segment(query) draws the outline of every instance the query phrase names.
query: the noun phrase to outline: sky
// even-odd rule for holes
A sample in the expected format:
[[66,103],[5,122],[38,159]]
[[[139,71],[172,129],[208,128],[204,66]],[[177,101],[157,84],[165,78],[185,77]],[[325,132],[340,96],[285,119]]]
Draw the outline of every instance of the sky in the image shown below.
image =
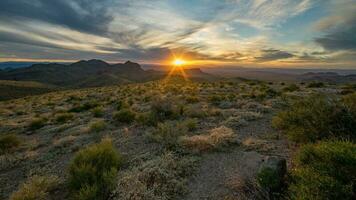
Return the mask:
[[288,67],[349,68],[356,69],[356,0],[99,0],[0,0],[0,61],[73,61],[85,59],[102,59],[109,62],[118,62],[129,60],[141,63],[166,64],[175,56],[189,61],[193,65],[217,66]]

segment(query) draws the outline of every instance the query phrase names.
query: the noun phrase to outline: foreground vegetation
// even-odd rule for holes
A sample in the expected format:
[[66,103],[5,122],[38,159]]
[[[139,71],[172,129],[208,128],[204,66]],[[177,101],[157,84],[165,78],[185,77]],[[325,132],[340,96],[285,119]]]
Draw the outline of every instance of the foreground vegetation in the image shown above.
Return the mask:
[[356,93],[352,93],[345,96],[312,95],[302,100],[292,100],[287,110],[279,113],[273,120],[273,125],[277,128],[281,129],[292,140],[302,144],[298,152],[293,159],[294,166],[290,173],[290,182],[288,194],[291,199],[354,199],[356,196],[356,187],[355,189],[356,173],[355,167],[356,161],[356,146],[355,142],[356,130],[356,111],[355,107],[356,97]]
[[[205,195],[205,188],[218,198],[233,199],[283,198],[287,196],[296,199],[325,199],[354,197],[355,192],[353,188],[355,177],[351,176],[344,177],[337,173],[354,174],[353,167],[355,160],[355,93],[341,94],[342,88],[336,88],[333,94],[322,91],[325,86],[311,87],[300,84],[289,85],[237,79],[212,82],[187,82],[174,76],[172,79],[136,84],[58,92],[3,102],[0,105],[0,131],[5,134],[0,135],[0,176],[1,198],[22,199],[102,199],[125,199],[129,200],[150,199],[195,199],[191,196],[195,191],[199,197]],[[263,163],[269,157],[291,159],[285,138],[272,128],[270,123],[272,115],[274,127],[287,135],[289,139],[301,145],[299,152],[293,160],[293,167],[289,171],[289,178],[271,171],[261,170],[258,177],[259,163]],[[276,187],[267,188],[270,179],[275,182]],[[201,176],[205,182],[199,182],[192,177]],[[223,191],[233,191],[226,194],[219,194],[221,187]],[[215,184],[216,189],[209,189],[213,186],[203,184]],[[214,179],[210,183],[206,178]]]

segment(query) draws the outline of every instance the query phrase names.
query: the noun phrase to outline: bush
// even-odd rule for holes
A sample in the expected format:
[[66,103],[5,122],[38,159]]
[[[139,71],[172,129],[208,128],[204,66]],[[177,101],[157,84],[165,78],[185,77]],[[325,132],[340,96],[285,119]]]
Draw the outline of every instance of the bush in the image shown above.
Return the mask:
[[56,120],[57,123],[64,123],[74,118],[74,115],[70,113],[62,113],[64,114],[59,114],[57,115],[55,120]]
[[[272,125],[276,128],[283,130],[289,137],[291,139],[298,142],[311,142],[325,138],[336,137],[342,137],[353,138],[355,137],[354,132],[356,129],[355,113],[352,108],[353,100],[356,98],[349,97],[351,100],[344,99],[344,101],[338,100],[334,98],[321,95],[313,95],[297,101],[292,102],[287,110],[279,113],[272,119]],[[344,102],[348,102],[348,104]]]
[[97,107],[91,110],[91,111],[94,117],[102,117],[104,114],[103,108],[101,107]]
[[100,143],[89,146],[84,149],[79,151],[75,156],[70,165],[69,172],[69,186],[73,194],[75,199],[107,199],[112,189],[115,187],[116,183],[117,170],[119,166],[121,166],[123,161],[122,157],[114,148],[110,139],[104,139]]
[[10,200],[44,200],[49,199],[49,193],[53,191],[58,186],[59,182],[59,181],[58,177],[54,176],[34,176],[30,178],[25,182],[25,183],[21,185],[19,189],[10,196]]
[[195,119],[193,118],[189,118],[183,121],[184,126],[186,126],[189,132],[190,131],[195,131],[193,130],[197,129],[197,127],[198,121]]
[[133,122],[135,119],[136,114],[130,110],[128,109],[123,109],[117,112],[115,112],[113,116],[114,120],[119,121],[117,122],[129,123]]
[[225,97],[220,95],[213,95],[208,97],[210,102],[214,105],[219,105],[221,101],[225,100]]
[[194,171],[195,165],[195,159],[188,157],[179,157],[170,152],[145,162],[141,165],[125,173],[119,178],[116,199],[127,200],[145,199],[149,200],[154,199],[160,200],[167,199],[180,199],[178,198],[187,192],[187,177],[191,175]]
[[70,112],[77,112],[75,113],[86,111],[94,108],[98,106],[98,103],[96,102],[86,102],[86,103],[73,106],[69,111]]
[[98,132],[104,130],[107,126],[107,125],[104,120],[98,120],[100,121],[96,121],[90,124],[90,130],[94,132]]
[[322,82],[312,82],[308,84],[307,87],[310,88],[320,88],[325,86],[326,85]]
[[188,148],[199,151],[205,151],[214,149],[227,145],[227,144],[232,142],[234,138],[234,133],[232,129],[222,126],[211,130],[209,134],[201,135],[197,135],[188,137],[186,136],[181,138],[180,140],[182,145]]
[[141,113],[137,115],[137,120],[140,124],[144,125],[153,126],[157,125],[158,122],[155,116],[152,112],[144,112],[146,113]]
[[296,91],[300,89],[296,84],[291,84],[288,86],[283,88],[283,91],[286,92],[292,92]]
[[163,121],[169,119],[175,119],[178,117],[178,113],[177,109],[172,103],[173,100],[171,99],[156,99],[152,102],[151,107],[151,111],[157,121]]
[[0,136],[0,155],[4,154],[11,151],[13,149],[17,147],[21,144],[21,140],[15,135],[13,134],[10,134],[6,135]]
[[307,87],[310,88],[320,88],[325,86],[326,85],[322,82],[312,82],[308,84]]
[[44,125],[45,127],[45,125],[47,121],[47,119],[43,118],[36,118],[32,120],[29,125],[28,129],[30,130],[34,130],[42,128]]
[[159,123],[157,127],[153,132],[153,133],[148,135],[149,137],[155,141],[163,144],[167,147],[170,148],[176,146],[179,137],[186,134],[188,132],[188,128],[182,123],[174,121],[167,121],[163,123]]
[[296,165],[294,170],[292,172],[292,182],[289,188],[291,199],[311,199],[315,200],[334,199],[355,199],[356,195],[355,183],[356,179],[356,144],[346,141],[324,141],[319,143],[306,145],[300,149],[296,156],[295,161]]

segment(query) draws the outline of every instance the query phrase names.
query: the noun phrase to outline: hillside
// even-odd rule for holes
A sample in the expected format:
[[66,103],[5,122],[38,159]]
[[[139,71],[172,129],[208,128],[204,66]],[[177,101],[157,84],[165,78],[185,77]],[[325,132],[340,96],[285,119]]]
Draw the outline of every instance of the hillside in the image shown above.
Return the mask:
[[[0,102],[0,134],[0,177],[0,199],[20,197],[31,194],[44,199],[70,199],[78,197],[82,199],[93,199],[72,183],[74,182],[81,188],[85,188],[88,180],[100,180],[91,184],[100,188],[100,192],[94,190],[93,194],[102,199],[132,200],[132,196],[138,196],[142,199],[248,199],[266,199],[280,195],[270,192],[270,184],[277,182],[273,189],[281,193],[286,169],[291,170],[295,146],[289,144],[296,139],[305,139],[302,134],[310,135],[310,131],[320,131],[314,129],[314,125],[286,124],[308,119],[307,114],[315,118],[317,125],[324,126],[324,120],[335,121],[335,117],[343,117],[337,123],[326,127],[339,129],[344,122],[349,123],[341,130],[346,131],[355,126],[355,121],[350,120],[351,115],[347,109],[335,109],[336,106],[353,105],[356,96],[341,96],[343,89],[338,86],[324,85],[324,88],[311,88],[304,85],[286,85],[241,79],[231,79],[227,81],[198,82],[185,80],[177,75],[167,79],[142,83],[60,91],[8,101]],[[323,105],[335,101],[321,100],[287,106],[293,100],[300,100],[314,98],[313,94],[337,95],[338,99],[345,100],[345,104],[335,105]],[[265,175],[260,171],[270,166],[277,174]],[[275,127],[289,128],[288,137]],[[289,108],[298,110],[287,114],[278,114]],[[289,115],[294,115],[295,121],[282,118]],[[296,126],[299,131],[296,136],[290,137]],[[102,167],[105,163],[113,167],[108,169]],[[41,87],[41,84],[33,83],[33,87]],[[109,176],[101,177],[101,170]],[[261,181],[269,181],[265,187]],[[322,109],[326,106],[335,106],[328,109]],[[301,110],[301,106],[310,106]],[[196,73],[202,73],[196,70],[192,71]]]
[[12,99],[19,98],[26,96],[36,95],[54,91],[59,90],[60,88],[32,81],[18,81],[0,80],[0,101]]

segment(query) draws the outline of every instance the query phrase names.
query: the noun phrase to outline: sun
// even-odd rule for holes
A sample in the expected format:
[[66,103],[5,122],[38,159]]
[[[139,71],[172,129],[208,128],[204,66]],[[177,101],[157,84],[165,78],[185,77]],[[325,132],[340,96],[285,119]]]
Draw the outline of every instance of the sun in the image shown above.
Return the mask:
[[185,62],[187,61],[185,61],[181,59],[176,59],[173,61],[173,65],[177,66],[181,66],[187,63]]

